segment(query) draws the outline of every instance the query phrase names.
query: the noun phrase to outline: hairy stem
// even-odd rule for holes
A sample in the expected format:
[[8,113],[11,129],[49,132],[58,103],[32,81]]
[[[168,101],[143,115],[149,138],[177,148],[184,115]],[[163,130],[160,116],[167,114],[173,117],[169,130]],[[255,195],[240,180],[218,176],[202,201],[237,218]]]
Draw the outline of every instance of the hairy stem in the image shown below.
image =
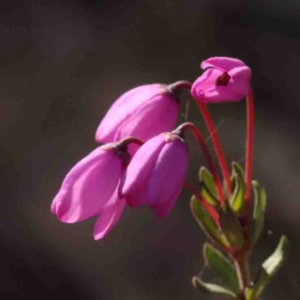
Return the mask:
[[224,200],[224,197],[222,189],[222,185],[219,177],[218,177],[216,169],[209,151],[205,142],[203,136],[201,132],[193,123],[188,122],[183,124],[176,129],[176,131],[184,132],[187,129],[191,130],[191,131],[198,142],[206,159],[208,166],[209,169],[213,177],[216,187],[218,198],[221,204]]
[[198,102],[197,103],[197,104],[202,114],[207,127],[211,136],[216,153],[218,158],[222,173],[224,178],[228,193],[228,197],[232,196],[231,195],[231,187],[230,174],[228,166],[225,157],[224,153],[222,149],[220,141],[213,122],[209,112],[205,104]]
[[254,100],[252,88],[246,98],[247,106],[247,130],[246,151],[245,173],[245,181],[246,185],[245,198],[246,214],[248,214],[249,210],[251,194],[251,180],[252,176],[253,160],[253,151],[254,129]]

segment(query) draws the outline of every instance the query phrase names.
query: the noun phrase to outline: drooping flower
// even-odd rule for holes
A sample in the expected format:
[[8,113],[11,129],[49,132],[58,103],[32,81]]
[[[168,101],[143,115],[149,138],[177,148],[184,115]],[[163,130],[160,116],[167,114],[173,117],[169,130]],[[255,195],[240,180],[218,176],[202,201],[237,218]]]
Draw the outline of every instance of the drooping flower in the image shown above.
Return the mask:
[[125,200],[119,198],[118,191],[119,181],[124,174],[128,159],[128,153],[119,149],[114,142],[97,148],[75,165],[66,176],[59,191],[52,202],[51,208],[51,212],[57,215],[58,219],[65,223],[73,223],[85,220],[96,215],[100,215],[96,223],[94,230],[94,239],[100,239],[108,233],[118,221],[125,205]]
[[192,84],[191,92],[194,98],[202,103],[215,103],[231,101],[238,101],[247,95],[250,89],[251,69],[240,60],[227,57],[213,57],[202,62],[201,67],[205,72]]
[[128,91],[115,101],[101,122],[96,132],[95,140],[99,142],[104,143],[118,141],[129,136],[134,136],[145,141],[162,132],[168,131],[172,130],[175,125],[179,112],[178,89],[180,89],[183,83],[179,82],[171,85],[159,84],[151,84],[140,86]]
[[172,133],[163,133],[151,139],[141,146],[132,159],[125,174],[124,184],[120,186],[121,190],[121,194],[126,200],[129,206],[135,207],[143,205],[147,205],[156,210],[157,216],[161,218],[165,217],[172,209],[180,193],[185,181],[188,165],[188,149],[183,139],[176,134]]

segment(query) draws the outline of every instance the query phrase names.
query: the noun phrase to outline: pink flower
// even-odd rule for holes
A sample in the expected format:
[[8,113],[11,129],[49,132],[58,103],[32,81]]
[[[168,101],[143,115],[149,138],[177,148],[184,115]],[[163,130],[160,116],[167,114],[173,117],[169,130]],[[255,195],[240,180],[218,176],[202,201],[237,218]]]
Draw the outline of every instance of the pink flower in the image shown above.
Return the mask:
[[179,102],[176,97],[177,87],[180,87],[180,84],[177,85],[153,84],[140,86],[128,91],[115,101],[101,122],[96,132],[95,140],[99,142],[104,143],[118,141],[129,136],[134,136],[143,140],[147,140],[160,133],[166,131],[170,131],[175,125],[179,112]]
[[250,89],[251,69],[240,60],[227,57],[213,57],[202,62],[201,67],[205,72],[192,84],[191,93],[195,99],[203,103],[214,103],[230,101],[238,101],[247,95]]
[[163,218],[171,211],[177,199],[184,184],[186,176],[188,164],[188,152],[186,144],[178,135],[171,133],[164,133],[152,138],[139,148],[129,165],[126,172],[123,186],[121,188],[121,194],[129,205],[134,207],[146,204],[155,209],[158,217]]
[[100,147],[93,151],[87,156],[77,163],[70,171],[65,178],[59,191],[52,203],[51,212],[57,215],[58,219],[65,223],[73,223],[85,220],[93,216],[100,214],[94,229],[94,237],[96,240],[104,237],[113,227],[119,219],[122,213],[125,203],[124,199],[119,199],[118,194],[118,187],[120,179],[125,174],[126,162],[126,152],[122,153],[116,148],[114,144],[109,144]]

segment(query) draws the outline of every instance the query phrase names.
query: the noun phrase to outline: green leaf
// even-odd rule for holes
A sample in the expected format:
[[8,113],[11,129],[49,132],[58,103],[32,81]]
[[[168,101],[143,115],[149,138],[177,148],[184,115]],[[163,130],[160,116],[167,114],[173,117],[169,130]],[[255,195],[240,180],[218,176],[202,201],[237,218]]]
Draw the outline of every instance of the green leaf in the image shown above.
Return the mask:
[[206,242],[203,247],[203,252],[205,261],[208,266],[225,285],[231,290],[237,293],[239,292],[239,284],[238,279],[233,263],[221,252],[212,245]]
[[231,298],[236,299],[237,297],[237,295],[233,292],[219,285],[210,283],[203,282],[199,277],[194,276],[192,279],[193,286],[196,288],[197,288],[203,292],[208,294],[212,294],[216,295],[217,294],[230,297]]
[[219,205],[219,201],[216,194],[216,190],[215,183],[213,177],[209,171],[204,167],[201,167],[199,173],[199,178],[201,185],[201,194],[207,202],[215,206],[217,206]]
[[229,245],[224,235],[218,228],[214,221],[206,210],[200,203],[199,199],[197,199],[194,195],[191,200],[191,210],[193,215],[198,223],[202,228],[206,234],[209,238],[223,246],[228,247]]
[[261,234],[263,228],[264,222],[264,218],[267,200],[267,197],[265,189],[261,187],[259,183],[256,181],[252,181],[252,183],[254,194],[254,204],[253,215],[254,227],[254,231],[252,235],[252,245],[253,247],[256,243]]
[[244,175],[244,171],[241,165],[237,162],[232,162],[232,169],[233,173],[239,174],[242,178],[246,177]]
[[263,291],[272,278],[273,278],[286,259],[288,255],[289,249],[289,244],[287,238],[284,236],[282,236],[276,249],[274,252],[262,265],[259,275],[252,286],[248,287],[246,291],[247,300],[252,300],[257,298]]
[[233,171],[234,191],[230,200],[230,204],[233,211],[239,214],[243,213],[244,205],[245,186],[244,177],[244,172],[242,168],[238,163],[234,162],[232,164]]
[[244,241],[242,229],[237,217],[232,210],[230,206],[227,201],[225,201],[220,214],[220,222],[222,230],[222,231],[233,248],[239,248],[243,246]]
[[210,190],[212,194],[216,197],[216,189],[214,180],[212,175],[205,167],[201,167],[199,171],[199,180],[204,182]]

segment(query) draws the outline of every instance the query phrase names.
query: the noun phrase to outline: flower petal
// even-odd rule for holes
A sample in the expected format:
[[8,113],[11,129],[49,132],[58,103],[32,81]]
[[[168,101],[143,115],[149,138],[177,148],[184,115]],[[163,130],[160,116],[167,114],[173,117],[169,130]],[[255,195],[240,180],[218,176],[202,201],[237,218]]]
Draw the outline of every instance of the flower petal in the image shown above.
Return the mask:
[[109,207],[104,209],[100,216],[97,220],[94,229],[94,239],[97,240],[101,239],[107,235],[113,228],[114,226],[118,221],[121,216],[126,203],[124,199],[117,199],[117,193],[115,193],[116,200],[117,202],[113,205]]
[[160,151],[165,143],[164,137],[162,134],[151,139],[139,148],[139,149],[133,157],[130,163],[124,176],[123,185],[120,189],[120,197],[124,197],[129,206],[139,206],[148,202],[148,179],[154,166],[155,162]]
[[[156,213],[158,218],[161,219],[167,216],[173,208],[178,198],[183,187],[182,185],[178,185],[174,188],[174,192],[170,196],[168,200],[162,203],[156,207]],[[184,176],[183,174],[181,180],[183,183],[186,177],[186,174]],[[180,181],[180,178],[179,179]]]
[[59,191],[54,200],[51,208],[53,213],[55,213],[62,222],[71,223],[84,220],[100,212],[104,205],[109,201],[117,186],[120,178],[124,172],[122,162],[117,153],[112,150],[104,150],[100,146],[74,166],[65,178]]
[[206,90],[210,90],[215,87],[216,87],[216,83],[218,79],[223,73],[223,71],[218,69],[211,68],[211,69],[206,70],[193,84],[191,90],[191,92],[194,98],[202,102],[206,101],[202,99]]
[[[150,102],[152,98],[165,92],[166,85],[160,84],[150,84],[146,85],[140,86],[129,91],[124,94],[115,101],[104,117],[99,126],[97,130],[95,135],[96,141],[104,143],[116,141],[116,131],[121,127],[123,123],[127,121],[132,115],[136,114],[136,111],[142,107]],[[127,131],[124,137],[131,135],[135,135],[132,133]]]
[[161,151],[158,157],[150,178],[149,189],[149,203],[154,209],[156,206],[158,214],[162,217],[166,216],[173,207],[182,188],[185,180],[188,166],[188,150],[186,145],[179,137],[174,140],[166,144]]
[[251,76],[251,70],[249,67],[243,66],[245,67],[239,67],[232,70],[228,73],[231,78],[228,85],[231,89],[245,96],[249,93]]
[[212,103],[231,102],[235,102],[240,100],[245,96],[234,90],[229,86],[216,86],[216,87],[206,91],[203,94],[202,103]]
[[147,140],[162,132],[169,131],[175,126],[177,118],[179,111],[179,104],[172,98],[166,95],[162,102],[161,96],[159,96],[146,103],[138,108],[122,125],[117,131],[114,138],[116,141],[121,139],[125,136],[128,136],[128,134],[141,138],[146,141]]
[[245,66],[244,62],[238,59],[227,57],[212,57],[206,60],[201,63],[201,67],[203,70],[211,67],[218,68],[227,71],[227,72],[234,68],[238,67]]

